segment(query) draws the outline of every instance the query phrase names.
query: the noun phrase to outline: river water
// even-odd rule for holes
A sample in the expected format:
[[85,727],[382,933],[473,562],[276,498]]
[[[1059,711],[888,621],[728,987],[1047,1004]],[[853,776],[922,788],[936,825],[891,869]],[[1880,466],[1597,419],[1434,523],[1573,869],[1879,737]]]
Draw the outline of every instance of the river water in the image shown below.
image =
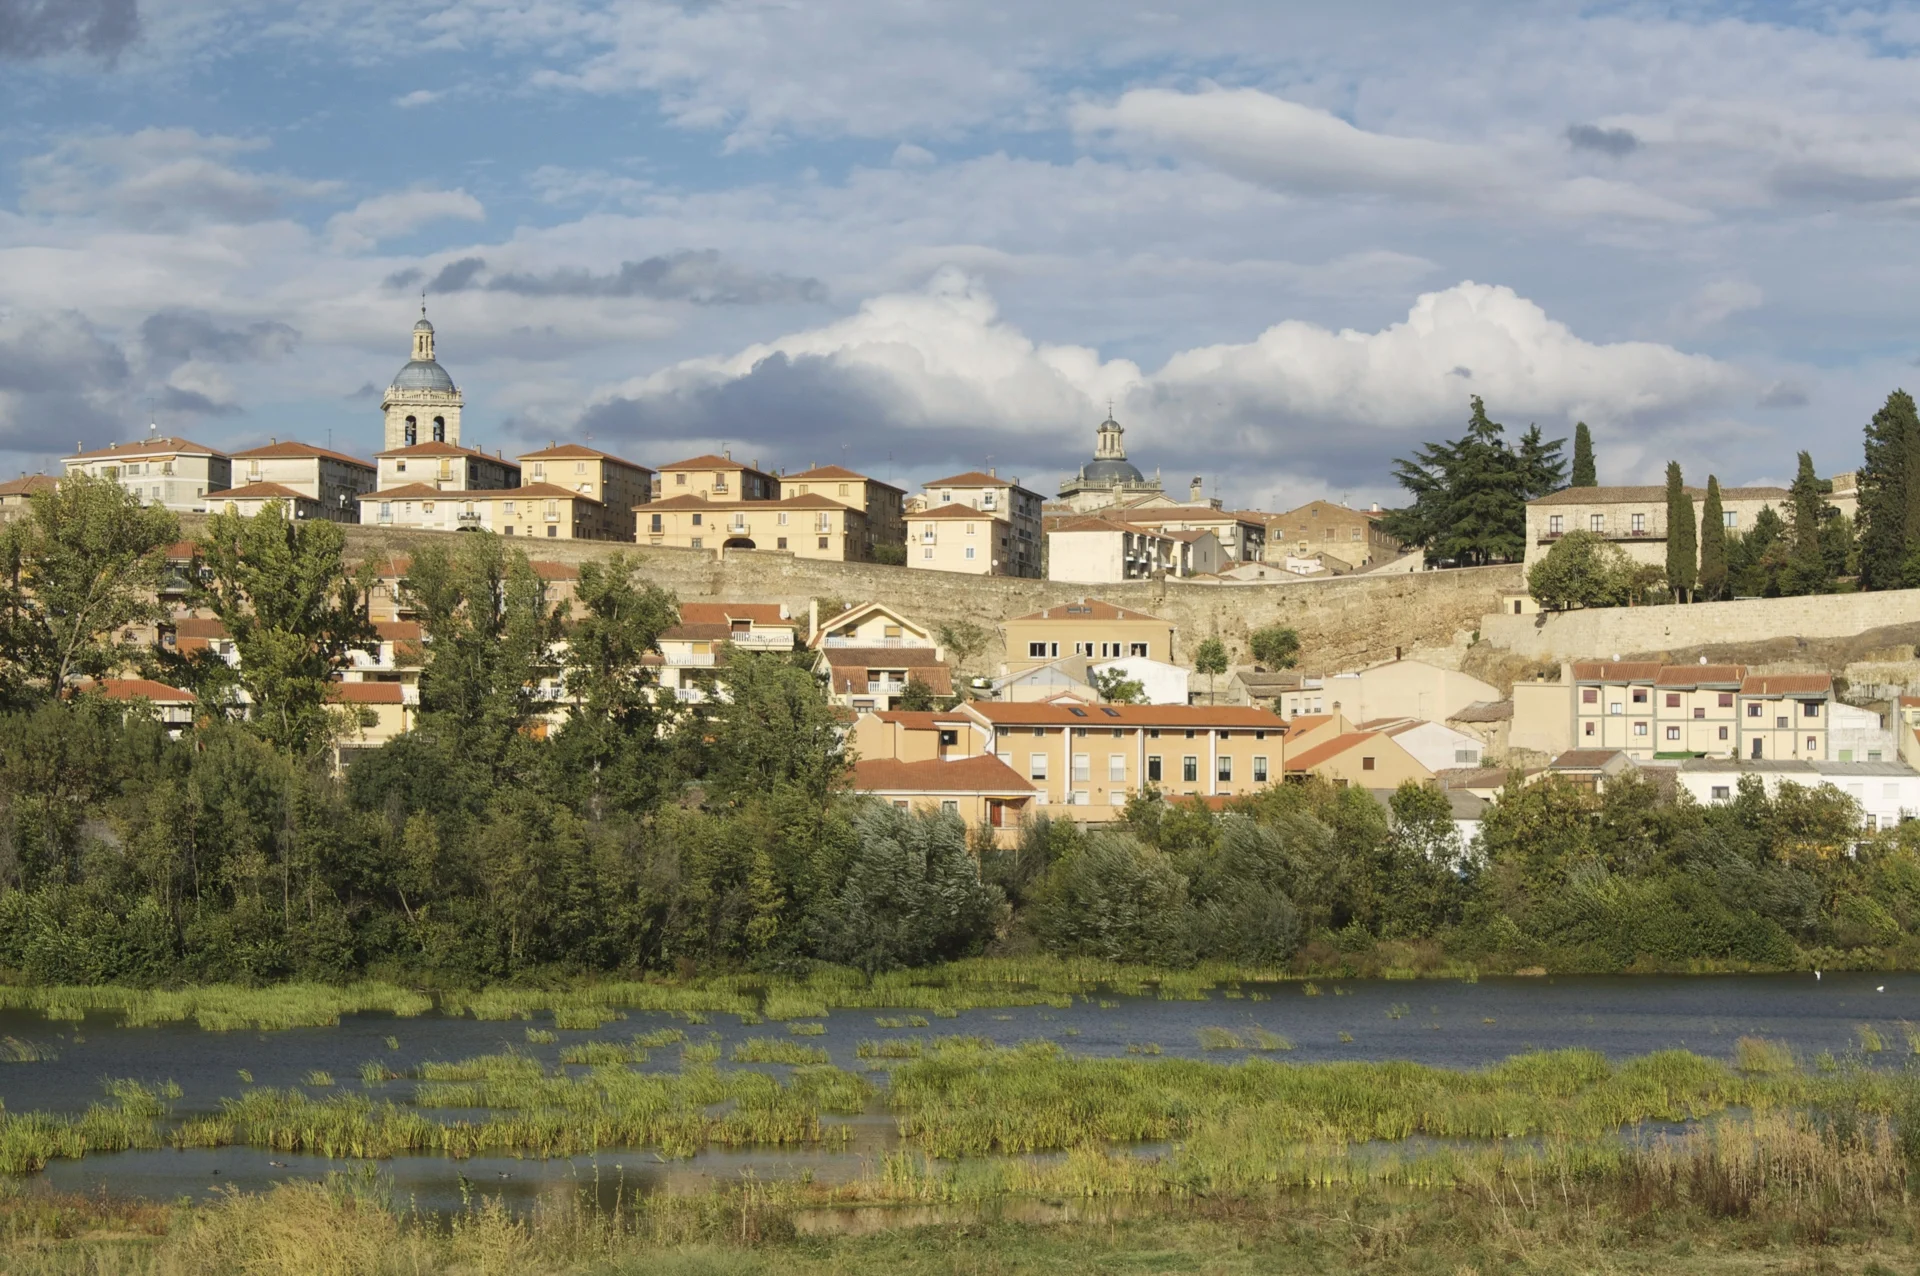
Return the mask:
[[[1080,1056],[1113,1057],[1156,1045],[1161,1056],[1234,1061],[1250,1052],[1201,1048],[1202,1029],[1264,1029],[1287,1037],[1293,1051],[1265,1056],[1295,1062],[1402,1059],[1455,1068],[1478,1067],[1527,1050],[1585,1047],[1617,1059],[1677,1047],[1725,1059],[1744,1034],[1785,1041],[1806,1058],[1859,1051],[1863,1024],[1886,1044],[1869,1062],[1893,1066],[1915,1052],[1906,1025],[1920,1032],[1920,974],[1765,975],[1507,978],[1460,981],[1318,981],[1314,996],[1299,982],[1246,987],[1238,998],[1217,990],[1202,1002],[1112,996],[1076,1000],[1072,1006],[971,1010],[921,1028],[881,1029],[875,1018],[903,1018],[911,1011],[834,1011],[823,1035],[794,1039],[827,1050],[836,1066],[863,1071],[857,1043],[900,1036],[973,1035],[1008,1044],[1045,1038]],[[179,1084],[176,1118],[211,1113],[247,1085],[293,1087],[315,1070],[329,1071],[341,1086],[357,1086],[361,1064],[374,1059],[402,1074],[424,1063],[515,1050],[554,1064],[565,1045],[681,1025],[693,1040],[788,1036],[784,1023],[745,1024],[719,1013],[708,1026],[690,1026],[664,1013],[637,1012],[591,1031],[555,1030],[550,1019],[483,1021],[429,1014],[403,1020],[382,1013],[345,1016],[337,1027],[212,1033],[185,1023],[126,1029],[104,1014],[77,1024],[0,1011],[0,1035],[32,1043],[54,1057],[37,1062],[0,1064],[0,1101],[8,1112],[78,1111],[103,1097],[102,1081],[117,1077]],[[878,1111],[852,1120],[854,1138],[847,1149],[712,1151],[672,1163],[643,1148],[564,1160],[407,1156],[380,1163],[399,1200],[437,1211],[460,1206],[463,1187],[524,1205],[541,1193],[597,1182],[602,1198],[614,1191],[691,1191],[721,1179],[810,1175],[822,1182],[858,1176],[897,1144],[892,1119]],[[258,1187],[283,1178],[314,1177],[355,1163],[235,1147],[104,1154],[50,1164],[40,1177],[57,1189],[165,1199],[202,1196],[223,1186]],[[655,1050],[643,1068],[678,1069],[678,1049]],[[404,1103],[412,1083],[390,1082],[378,1094]],[[554,1030],[557,1044],[529,1044],[527,1028]]]

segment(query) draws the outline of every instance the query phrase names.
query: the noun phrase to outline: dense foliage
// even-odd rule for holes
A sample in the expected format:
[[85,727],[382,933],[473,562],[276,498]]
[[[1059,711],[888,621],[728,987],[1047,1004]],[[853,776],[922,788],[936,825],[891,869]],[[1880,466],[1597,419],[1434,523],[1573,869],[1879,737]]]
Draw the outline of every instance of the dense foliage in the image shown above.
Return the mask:
[[1414,498],[1411,506],[1388,513],[1380,526],[1403,544],[1423,549],[1428,561],[1471,566],[1520,560],[1525,553],[1526,503],[1562,487],[1566,470],[1561,451],[1565,440],[1545,440],[1537,426],[1530,427],[1514,448],[1504,440],[1504,426],[1491,420],[1480,396],[1472,396],[1468,429],[1458,440],[1423,445],[1412,458],[1395,461],[1395,477]]

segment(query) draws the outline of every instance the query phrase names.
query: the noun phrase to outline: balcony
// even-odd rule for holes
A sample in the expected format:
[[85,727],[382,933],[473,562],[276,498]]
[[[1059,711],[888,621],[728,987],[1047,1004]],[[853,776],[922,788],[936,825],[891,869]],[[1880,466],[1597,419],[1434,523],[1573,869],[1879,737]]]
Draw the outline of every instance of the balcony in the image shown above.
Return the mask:
[[482,520],[482,515],[477,512],[458,512],[454,518],[455,525],[462,528],[471,527],[480,527]]
[[904,679],[897,681],[871,680],[867,682],[866,687],[867,695],[879,695],[898,696],[904,694],[907,684]]

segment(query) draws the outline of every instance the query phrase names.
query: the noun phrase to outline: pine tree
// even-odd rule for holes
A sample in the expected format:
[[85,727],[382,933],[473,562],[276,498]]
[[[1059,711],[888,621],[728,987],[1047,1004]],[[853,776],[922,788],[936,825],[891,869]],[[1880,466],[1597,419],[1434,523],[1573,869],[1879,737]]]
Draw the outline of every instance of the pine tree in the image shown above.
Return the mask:
[[1831,583],[1822,537],[1826,505],[1810,454],[1804,451],[1799,453],[1797,474],[1790,489],[1792,506],[1790,555],[1782,581],[1782,593],[1797,595],[1825,592]]
[[[1474,395],[1468,432],[1455,442],[1422,445],[1412,458],[1395,461],[1395,478],[1415,497],[1411,506],[1392,512],[1382,522],[1382,529],[1405,544],[1422,547],[1429,562],[1449,561],[1463,565],[1480,565],[1496,561],[1517,561],[1524,555],[1529,481],[1520,456],[1503,441],[1503,426],[1488,419],[1482,399]],[[1558,486],[1560,473],[1559,442],[1547,443],[1531,430],[1533,482]]]
[[1667,471],[1666,489],[1667,511],[1667,580],[1676,601],[1691,601],[1698,576],[1699,565],[1694,505],[1684,486],[1679,462],[1670,462]]
[[1869,589],[1899,588],[1903,583],[1904,565],[1916,547],[1920,549],[1920,421],[1912,396],[1897,388],[1865,428],[1864,460],[1859,473],[1858,531],[1861,585]]
[[1591,433],[1586,423],[1577,421],[1575,429],[1572,473],[1569,485],[1576,488],[1597,486],[1597,477]]
[[1721,490],[1716,477],[1710,474],[1700,524],[1698,585],[1700,598],[1711,600],[1725,595],[1728,579],[1728,552]]
[[1545,441],[1537,424],[1532,424],[1521,438],[1518,459],[1524,499],[1531,501],[1559,490],[1565,485],[1566,463],[1562,455],[1565,439]]

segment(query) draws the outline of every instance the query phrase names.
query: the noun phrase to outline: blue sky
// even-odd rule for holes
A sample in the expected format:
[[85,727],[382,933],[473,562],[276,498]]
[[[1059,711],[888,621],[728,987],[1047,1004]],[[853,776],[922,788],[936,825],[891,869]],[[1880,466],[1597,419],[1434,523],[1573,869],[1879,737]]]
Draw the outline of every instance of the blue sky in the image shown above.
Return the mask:
[[1250,506],[1327,496],[1392,501],[1391,458],[1461,427],[1474,392],[1512,429],[1593,424],[1605,481],[1656,481],[1669,458],[1733,484],[1788,477],[1802,447],[1828,472],[1857,464],[1861,424],[1920,358],[1920,6],[1775,4],[1151,3],[648,2],[304,0],[298,5],[184,0],[0,0],[0,465],[42,469],[67,450],[163,428],[218,445],[298,437],[370,455],[379,437],[377,391],[400,365],[423,285],[448,367],[468,395],[467,439],[493,449],[575,437],[652,464],[724,445],[771,466],[841,459],[906,484],[989,463],[1047,491],[1090,450],[1092,429],[1112,400],[1136,463]]

